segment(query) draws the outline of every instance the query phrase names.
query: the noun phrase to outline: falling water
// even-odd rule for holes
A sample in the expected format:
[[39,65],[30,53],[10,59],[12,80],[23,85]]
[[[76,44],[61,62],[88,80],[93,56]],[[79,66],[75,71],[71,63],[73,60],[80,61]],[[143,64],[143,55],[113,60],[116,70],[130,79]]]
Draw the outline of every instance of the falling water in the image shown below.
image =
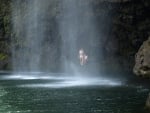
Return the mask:
[[61,3],[62,10],[61,11],[62,16],[59,21],[60,34],[62,39],[62,49],[63,65],[66,71],[70,71],[75,73],[79,71],[80,68],[85,68],[80,66],[79,59],[78,51],[82,48],[86,52],[89,57],[90,62],[96,58],[96,54],[92,51],[95,51],[95,49],[92,44],[97,45],[97,40],[94,40],[97,38],[98,34],[95,24],[94,15],[92,11],[92,7],[90,4],[91,1],[87,0],[86,3],[82,0],[62,0]]
[[[43,28],[42,30],[40,24],[37,24],[41,21],[40,20],[37,16],[38,16],[38,7],[37,9],[38,3],[35,1],[28,1],[31,3],[26,3],[30,5],[28,5],[26,11],[25,9],[25,13],[27,13],[27,15],[22,14],[22,10],[18,0],[15,2],[17,5],[17,6],[14,12],[16,16],[15,15],[13,19],[14,25],[14,29],[16,33],[17,36],[18,34],[18,41],[22,43],[18,49],[16,48],[12,48],[15,49],[13,53],[14,66],[13,67],[19,70],[38,70],[39,68],[41,49],[40,47],[42,39],[41,37],[43,36]],[[28,14],[28,18],[24,19],[23,16],[27,16]],[[30,56],[27,56],[28,55]]]
[[[96,28],[96,23],[94,17],[90,0],[87,0],[86,3],[82,0],[44,0],[44,2],[40,0],[25,1],[23,2],[20,0],[13,0],[13,5],[14,3],[12,16],[13,28],[13,41],[12,45],[13,67],[15,71],[43,71],[47,70],[50,71],[52,67],[57,68],[56,64],[60,65],[62,69],[66,72],[76,72],[82,69],[79,62],[79,57],[78,52],[82,47],[89,57],[89,61],[93,63],[97,56],[95,49],[95,45],[99,44],[96,39],[99,35]],[[57,10],[59,10],[59,14],[57,14]],[[94,68],[98,68],[96,65]],[[55,42],[52,41],[55,40]]]
[[[54,47],[55,42],[52,42],[54,37],[54,32],[55,28],[53,24],[55,24],[55,20],[51,17],[53,10],[54,5],[55,7],[55,2],[52,0],[51,1],[47,0],[30,0],[24,1],[18,0],[14,0],[13,3],[13,10],[12,15],[13,29],[14,31],[12,47],[13,60],[13,67],[15,71],[41,71],[50,70],[51,67],[56,64],[55,61],[57,58],[58,54],[58,50],[59,44],[55,49]],[[48,10],[51,9],[51,11]]]
[[[98,72],[98,75],[102,75],[98,71],[100,68],[97,62],[98,62],[100,57],[99,54],[101,54],[101,48],[97,48],[101,39],[101,35],[96,25],[96,21],[94,12],[91,4],[92,0],[87,0],[86,2],[83,0],[24,0],[26,1],[18,0],[13,0],[12,10],[13,8],[12,17],[13,30],[12,39],[12,59],[14,71],[20,71],[9,77],[6,76],[6,79],[40,79],[40,80],[45,79],[54,81],[60,78],[60,81],[55,82],[51,83],[51,82],[39,84],[39,86],[54,87],[56,86],[59,87],[69,87],[83,85],[106,85],[120,84],[120,82],[113,81],[113,80],[95,76],[94,77],[95,73],[90,74],[93,76],[87,76],[89,74],[90,70],[94,70],[94,72]],[[87,64],[80,66],[78,51],[82,48],[88,56],[88,60]],[[66,72],[61,74],[57,73],[50,73],[52,69],[58,69],[58,64],[61,68],[60,71]],[[37,84],[29,84],[26,86],[38,86]],[[79,76],[72,76],[77,75]]]

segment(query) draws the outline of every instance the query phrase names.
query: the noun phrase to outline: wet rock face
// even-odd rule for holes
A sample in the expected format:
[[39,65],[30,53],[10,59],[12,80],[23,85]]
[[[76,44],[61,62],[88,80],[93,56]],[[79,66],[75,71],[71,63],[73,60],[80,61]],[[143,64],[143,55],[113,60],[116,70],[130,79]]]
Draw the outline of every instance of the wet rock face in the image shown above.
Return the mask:
[[138,52],[135,57],[135,65],[133,70],[136,75],[139,76],[146,77],[150,77],[150,37],[148,40],[144,42],[142,46],[140,48]]

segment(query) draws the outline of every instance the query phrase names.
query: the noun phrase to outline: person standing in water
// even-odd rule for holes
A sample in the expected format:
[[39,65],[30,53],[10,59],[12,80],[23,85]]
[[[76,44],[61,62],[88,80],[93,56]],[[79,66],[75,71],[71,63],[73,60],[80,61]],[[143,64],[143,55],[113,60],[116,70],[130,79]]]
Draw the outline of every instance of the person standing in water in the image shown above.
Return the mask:
[[86,64],[87,63],[88,57],[85,53],[83,49],[80,49],[79,52],[80,65],[82,66]]

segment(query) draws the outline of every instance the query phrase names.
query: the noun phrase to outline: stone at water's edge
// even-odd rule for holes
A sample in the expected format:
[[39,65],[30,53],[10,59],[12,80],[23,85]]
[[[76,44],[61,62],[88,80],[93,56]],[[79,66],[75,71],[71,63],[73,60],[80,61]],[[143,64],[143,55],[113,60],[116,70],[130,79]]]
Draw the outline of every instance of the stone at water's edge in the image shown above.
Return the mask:
[[135,60],[135,65],[133,71],[137,76],[148,77],[150,77],[150,36],[149,39],[143,43],[136,55]]

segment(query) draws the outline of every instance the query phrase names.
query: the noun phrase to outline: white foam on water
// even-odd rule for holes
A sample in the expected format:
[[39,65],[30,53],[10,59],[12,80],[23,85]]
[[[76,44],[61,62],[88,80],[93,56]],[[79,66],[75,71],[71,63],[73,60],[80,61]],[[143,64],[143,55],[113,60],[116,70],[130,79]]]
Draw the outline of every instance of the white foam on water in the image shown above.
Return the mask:
[[58,77],[55,76],[63,75],[58,73],[59,74],[52,74],[54,73],[49,74],[38,72],[33,72],[31,73],[21,73],[9,75],[6,75],[0,76],[1,81],[2,80],[33,80],[37,79],[46,80],[55,80],[59,79],[59,80],[64,79],[67,78],[62,76]]
[[97,80],[99,79],[95,80],[90,80],[89,82],[89,80],[85,78],[85,80],[75,79],[76,80],[71,79],[73,80],[66,80],[58,82],[50,83],[44,83],[40,84],[42,83],[36,84],[27,84],[17,86],[19,87],[23,87],[34,88],[39,87],[43,88],[41,87],[50,88],[61,88],[70,87],[85,86],[116,86],[121,85],[121,83],[117,81],[103,80]]
[[[17,87],[23,87],[34,88],[38,87],[53,88],[62,88],[69,87],[86,86],[115,86],[122,85],[121,81],[107,78],[92,76],[78,75],[80,76],[67,76],[66,74],[56,73],[17,73],[19,74],[7,75],[0,76],[0,80],[34,80],[38,80],[38,83],[32,83],[25,84],[17,85]],[[40,80],[46,80],[45,83],[40,83]]]

